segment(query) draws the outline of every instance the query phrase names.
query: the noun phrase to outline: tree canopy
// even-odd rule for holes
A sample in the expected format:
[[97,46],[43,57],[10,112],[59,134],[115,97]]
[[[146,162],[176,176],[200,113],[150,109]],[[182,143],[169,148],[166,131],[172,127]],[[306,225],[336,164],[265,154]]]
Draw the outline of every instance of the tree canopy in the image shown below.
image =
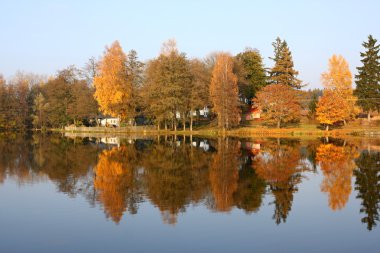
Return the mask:
[[356,89],[354,93],[358,98],[357,104],[368,114],[369,121],[371,117],[370,115],[371,111],[377,110],[378,111],[380,107],[380,44],[377,44],[377,40],[371,35],[368,36],[368,41],[362,44],[365,49],[365,52],[360,53],[362,65],[363,66],[357,67],[358,73],[355,77],[356,79]]

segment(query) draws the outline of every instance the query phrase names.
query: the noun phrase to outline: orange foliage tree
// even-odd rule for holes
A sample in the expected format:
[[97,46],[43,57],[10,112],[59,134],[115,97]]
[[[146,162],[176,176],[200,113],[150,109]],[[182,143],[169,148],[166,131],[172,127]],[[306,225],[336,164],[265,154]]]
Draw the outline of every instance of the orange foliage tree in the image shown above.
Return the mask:
[[269,123],[276,124],[279,129],[282,124],[295,120],[299,120],[300,116],[301,108],[297,97],[297,93],[294,89],[287,85],[281,84],[273,84],[265,87],[257,93],[256,97],[253,101],[258,104],[262,111],[262,117]]
[[99,64],[99,74],[94,79],[95,93],[94,95],[99,104],[100,109],[103,113],[111,115],[115,117],[126,118],[132,111],[131,107],[132,107],[131,103],[133,95],[132,82],[131,78],[129,78],[127,68],[127,58],[118,41],[115,41],[109,48],[107,47],[103,57]]
[[346,100],[345,100],[334,91],[332,90],[325,90],[317,103],[316,114],[317,119],[321,124],[325,124],[327,132],[329,130],[329,126],[335,123],[340,122],[344,120],[347,114],[346,104]]
[[212,72],[212,77],[210,87],[210,98],[218,118],[218,127],[225,129],[238,125],[241,119],[239,105],[239,101],[237,79],[236,75],[233,72],[233,58],[227,53],[219,53],[217,56],[215,65]]

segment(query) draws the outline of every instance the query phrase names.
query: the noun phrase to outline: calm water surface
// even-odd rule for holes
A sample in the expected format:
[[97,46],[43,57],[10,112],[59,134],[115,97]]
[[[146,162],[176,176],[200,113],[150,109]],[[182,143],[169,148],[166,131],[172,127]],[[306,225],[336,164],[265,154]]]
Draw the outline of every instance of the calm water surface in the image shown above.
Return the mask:
[[145,138],[85,138],[51,135],[36,135],[28,137],[0,136],[0,252],[220,252],[380,252],[379,208],[380,196],[380,140],[372,139],[318,139],[310,140],[288,139],[208,139],[192,137],[168,136]]

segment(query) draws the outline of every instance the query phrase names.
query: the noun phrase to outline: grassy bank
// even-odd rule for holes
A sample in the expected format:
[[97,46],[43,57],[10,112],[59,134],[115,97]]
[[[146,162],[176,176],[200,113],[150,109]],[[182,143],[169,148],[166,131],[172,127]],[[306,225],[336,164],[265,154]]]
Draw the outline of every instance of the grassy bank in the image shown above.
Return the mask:
[[325,136],[375,136],[380,138],[380,127],[376,125],[353,124],[333,129],[329,131],[325,131],[315,124],[298,124],[300,125],[290,126],[283,128],[273,128],[260,125],[243,126],[236,128],[224,131],[215,127],[204,126],[196,128],[192,131],[186,130],[180,130],[176,131],[168,130],[158,130],[153,127],[138,127],[104,128],[80,127],[76,128],[56,129],[51,129],[52,131],[76,133],[119,134],[158,135],[156,134],[165,135],[173,135],[171,134],[186,135],[213,136],[223,136],[246,137],[258,136],[262,137],[269,136],[284,137],[295,136],[299,137],[304,136],[316,136],[314,137]]

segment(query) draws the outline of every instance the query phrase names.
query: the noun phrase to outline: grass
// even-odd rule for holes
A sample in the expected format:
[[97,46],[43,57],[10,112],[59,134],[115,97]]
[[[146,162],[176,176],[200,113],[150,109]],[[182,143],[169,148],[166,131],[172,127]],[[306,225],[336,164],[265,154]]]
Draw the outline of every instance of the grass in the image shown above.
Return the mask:
[[[158,134],[163,135],[170,135],[174,134],[181,135],[187,135],[212,136],[210,137],[219,136],[226,136],[245,137],[258,136],[263,137],[267,136],[284,137],[295,136],[300,137],[315,136],[313,137],[332,136],[380,136],[380,121],[374,121],[370,124],[364,120],[359,119],[345,126],[334,126],[330,131],[326,131],[318,124],[314,122],[306,120],[296,124],[290,124],[280,129],[265,125],[263,122],[258,121],[248,122],[244,122],[244,125],[239,126],[239,127],[223,131],[217,128],[214,121],[194,128],[193,131],[178,129],[177,131],[167,130],[146,129],[144,130],[126,131],[115,129],[107,131],[107,127],[102,131],[91,131],[91,127],[84,131],[71,131],[69,132],[106,133],[123,133],[132,134],[154,135]],[[53,131],[62,131],[62,129],[53,129]]]

